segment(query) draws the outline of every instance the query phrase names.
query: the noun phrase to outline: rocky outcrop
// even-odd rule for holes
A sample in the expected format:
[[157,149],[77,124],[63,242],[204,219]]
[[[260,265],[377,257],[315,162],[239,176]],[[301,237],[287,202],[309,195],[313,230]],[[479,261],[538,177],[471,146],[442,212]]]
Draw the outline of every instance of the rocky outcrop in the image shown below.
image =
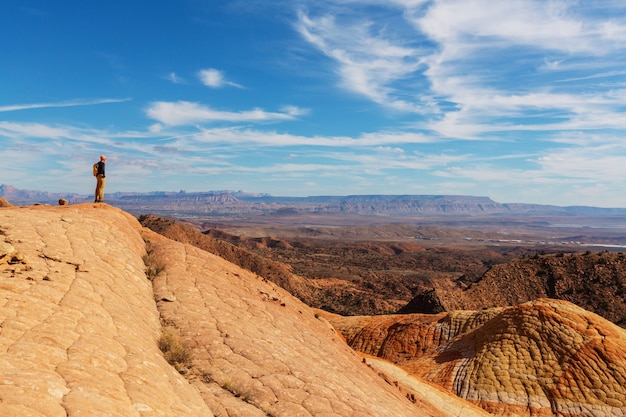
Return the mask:
[[353,416],[487,416],[484,411],[404,372],[386,362],[372,361],[368,364],[344,343],[324,318],[284,290],[253,273],[191,245],[176,242],[143,228],[133,216],[102,203],[47,207],[43,206],[0,208],[0,388],[0,413],[3,417],[120,416]]
[[404,315],[369,317],[344,317],[327,315],[329,320],[344,336],[350,346],[363,353],[388,360],[398,365],[414,376],[419,376],[439,385],[497,415],[506,416],[626,416],[626,331],[597,315],[564,301],[543,299],[514,307],[475,311],[458,311],[433,315]]
[[623,327],[626,327],[626,256],[622,253],[612,253],[604,251],[592,253],[540,255],[519,258],[491,267],[478,281],[467,286],[448,279],[431,280],[432,289],[420,293],[402,309],[399,313],[427,313],[440,311],[465,310],[475,310],[503,306],[513,306],[539,298],[551,298],[569,301],[601,316]]

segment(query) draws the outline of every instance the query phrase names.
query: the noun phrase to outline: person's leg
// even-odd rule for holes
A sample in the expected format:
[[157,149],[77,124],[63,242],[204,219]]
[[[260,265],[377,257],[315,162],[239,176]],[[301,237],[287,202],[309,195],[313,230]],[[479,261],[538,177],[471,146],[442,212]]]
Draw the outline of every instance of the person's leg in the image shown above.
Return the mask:
[[104,195],[104,191],[106,179],[98,175],[97,180],[97,184],[95,194],[95,202],[99,202],[103,200]]
[[106,178],[102,177],[104,178],[101,178],[102,183],[101,184],[101,188],[100,193],[99,200],[102,201],[104,200],[105,186],[106,182]]

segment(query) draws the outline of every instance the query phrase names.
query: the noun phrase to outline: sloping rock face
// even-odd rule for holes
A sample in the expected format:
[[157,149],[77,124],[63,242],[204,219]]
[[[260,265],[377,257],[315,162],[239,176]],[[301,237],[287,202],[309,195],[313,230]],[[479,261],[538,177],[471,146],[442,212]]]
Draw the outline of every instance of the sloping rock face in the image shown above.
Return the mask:
[[10,207],[0,209],[0,411],[2,417],[137,416],[297,416],[485,416],[485,412],[386,363],[368,366],[320,315],[276,285],[196,247],[176,242],[143,228],[132,216],[101,203],[50,207]]
[[44,206],[0,209],[0,260],[0,306],[0,416],[7,417],[118,416],[211,416],[211,412],[198,393],[166,362],[157,346],[160,330],[159,315],[153,300],[151,284],[145,277],[142,255],[145,251],[139,225],[131,218],[118,210],[96,205],[73,208],[69,206],[50,208]]
[[308,280],[293,274],[287,265],[264,258],[232,244],[212,237],[181,223],[160,218],[152,215],[144,215],[139,218],[140,224],[170,239],[195,246],[205,251],[209,252],[267,279],[277,284],[305,302],[310,305],[314,302],[316,289],[313,283]]
[[[164,262],[164,269],[154,280],[155,293],[163,320],[178,329],[182,338],[190,347],[194,359],[187,376],[216,414],[234,416],[391,416],[454,415],[431,404],[452,402],[458,404],[458,400],[442,393],[424,398],[406,389],[401,391],[365,364],[318,314],[277,285],[191,245],[153,237],[157,241],[151,241],[151,254]],[[481,411],[464,404],[458,408],[468,410],[467,415],[482,415]]]
[[392,361],[410,373],[436,383],[496,415],[507,416],[566,416],[571,417],[594,416],[602,417],[626,415],[626,331],[597,315],[564,301],[542,299],[515,307],[494,309],[474,312],[460,311],[435,315],[408,315],[365,317],[344,317],[327,315],[332,324],[341,331],[350,346],[364,353]]

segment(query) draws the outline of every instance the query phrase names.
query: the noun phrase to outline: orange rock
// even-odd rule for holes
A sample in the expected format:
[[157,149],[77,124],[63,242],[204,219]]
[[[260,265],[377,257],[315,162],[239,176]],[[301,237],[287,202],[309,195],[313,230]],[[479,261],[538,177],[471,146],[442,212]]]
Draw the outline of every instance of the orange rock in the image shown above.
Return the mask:
[[540,299],[516,307],[500,308],[475,312],[459,311],[431,316],[423,315],[409,315],[374,317],[342,317],[327,315],[330,322],[338,328],[351,346],[360,351],[392,361],[413,375],[422,377],[441,386],[497,415],[518,416],[617,416],[626,415],[626,331],[597,315],[564,301]]
[[134,217],[109,205],[78,204],[59,207],[36,206],[0,209],[0,240],[5,254],[18,253],[27,269],[0,269],[0,411],[1,417],[106,415],[123,416],[345,416],[354,417],[487,416],[482,410],[389,364],[365,363],[320,315],[284,290],[223,259],[192,246],[175,242],[142,228]]

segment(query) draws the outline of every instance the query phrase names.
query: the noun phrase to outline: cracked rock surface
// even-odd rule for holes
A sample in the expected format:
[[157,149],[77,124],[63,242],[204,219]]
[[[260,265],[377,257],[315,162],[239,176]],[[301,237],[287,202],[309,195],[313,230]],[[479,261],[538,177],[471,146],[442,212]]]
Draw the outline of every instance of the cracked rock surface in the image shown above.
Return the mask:
[[[0,313],[0,415],[6,417],[47,416],[211,416],[209,409],[197,392],[189,388],[184,378],[168,365],[156,343],[160,333],[159,315],[153,300],[151,285],[145,276],[142,256],[144,245],[138,226],[129,215],[111,208],[85,205],[80,208],[64,208],[33,207],[0,209]],[[16,253],[21,254],[18,260],[11,256]]]
[[478,311],[457,311],[435,315],[404,315],[369,317],[343,317],[325,314],[346,338],[350,346],[357,350],[395,363],[412,375],[422,377],[441,386],[497,415],[504,416],[542,416],[593,417],[626,416],[626,331],[603,318],[565,301],[540,299],[519,306]]
[[[379,371],[365,364],[318,314],[280,287],[198,248],[177,242],[157,238],[151,245],[152,254],[164,261],[164,269],[154,280],[155,292],[163,319],[179,329],[181,337],[193,350],[193,361],[188,372],[190,381],[196,386],[212,409],[221,415],[236,416],[361,416],[484,415],[483,411],[464,403],[451,411],[440,409],[432,404],[460,401],[442,392],[433,392],[431,396],[422,397],[410,394],[411,389],[403,391],[388,378],[382,378]],[[159,294],[173,294],[175,301],[169,301]],[[455,414],[464,408],[467,414]]]
[[325,416],[486,416],[484,411],[383,361],[364,358],[356,354],[321,315],[273,284],[218,257],[191,246],[175,242],[142,228],[133,216],[105,204],[84,204],[53,207],[6,207],[0,209],[0,417],[122,416]]

